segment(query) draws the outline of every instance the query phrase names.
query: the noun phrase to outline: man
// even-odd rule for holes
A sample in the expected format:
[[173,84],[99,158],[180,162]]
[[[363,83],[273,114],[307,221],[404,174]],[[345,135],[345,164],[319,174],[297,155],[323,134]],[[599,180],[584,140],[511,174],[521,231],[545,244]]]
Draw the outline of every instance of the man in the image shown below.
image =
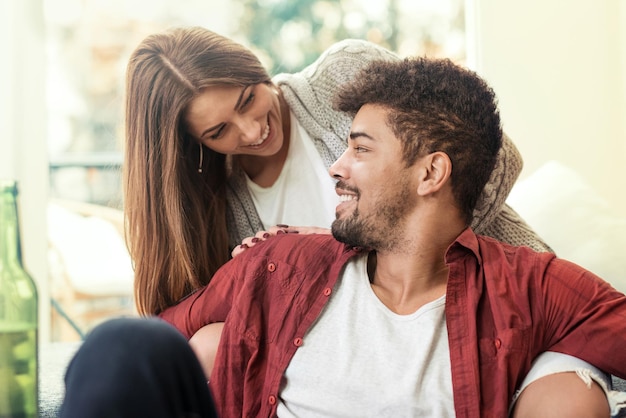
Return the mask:
[[[512,247],[475,234],[467,227],[479,195],[490,174],[501,143],[500,121],[492,90],[474,74],[446,61],[412,59],[397,63],[377,63],[339,93],[338,108],[355,115],[347,151],[330,169],[342,201],[332,227],[333,237],[288,235],[269,239],[225,266],[206,288],[161,315],[189,337],[205,324],[226,320],[210,383],[221,416],[300,416],[319,415],[352,416],[505,416],[534,358],[547,351],[575,356],[623,378],[626,374],[626,315],[626,298],[596,276],[549,253],[537,253],[525,247]],[[551,399],[557,417],[568,407],[584,416],[596,411],[608,417],[608,405],[599,384],[588,381],[593,390],[580,390],[584,382],[574,373],[559,373],[536,381],[521,398],[540,399],[543,385],[557,384],[575,398],[563,406]],[[533,416],[532,406],[545,404],[529,401],[516,414]]]
[[[189,338],[206,325],[225,321],[209,383],[219,417],[262,416],[410,416],[505,417],[516,404],[515,416],[608,416],[609,409],[600,372],[570,356],[574,356],[622,378],[626,375],[626,297],[588,271],[548,253],[537,253],[525,247],[514,247],[474,234],[468,226],[476,201],[492,170],[501,142],[500,122],[493,91],[474,74],[447,61],[418,58],[391,63],[378,62],[338,93],[338,109],[355,114],[347,151],[330,169],[341,199],[332,228],[333,236],[284,234],[272,237],[237,256],[216,274],[209,285],[160,315]],[[67,373],[71,378],[92,364],[80,352]],[[539,366],[556,363],[544,356],[555,356],[566,365],[546,372]],[[156,368],[144,366],[144,356],[133,351],[133,359],[143,371]],[[530,370],[532,382],[513,404]],[[81,379],[68,392],[72,397],[85,382]],[[98,341],[117,343],[110,332]],[[169,365],[172,354],[157,357]],[[180,354],[190,356],[187,344]],[[566,396],[545,399],[557,392]]]

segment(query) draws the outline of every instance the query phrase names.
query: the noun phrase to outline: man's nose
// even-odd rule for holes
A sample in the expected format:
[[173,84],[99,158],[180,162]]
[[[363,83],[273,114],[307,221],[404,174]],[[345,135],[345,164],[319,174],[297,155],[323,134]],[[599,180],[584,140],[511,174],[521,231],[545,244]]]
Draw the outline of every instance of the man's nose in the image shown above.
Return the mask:
[[336,179],[341,179],[346,178],[346,168],[345,163],[346,155],[349,149],[348,147],[344,152],[331,166],[329,169],[330,176]]

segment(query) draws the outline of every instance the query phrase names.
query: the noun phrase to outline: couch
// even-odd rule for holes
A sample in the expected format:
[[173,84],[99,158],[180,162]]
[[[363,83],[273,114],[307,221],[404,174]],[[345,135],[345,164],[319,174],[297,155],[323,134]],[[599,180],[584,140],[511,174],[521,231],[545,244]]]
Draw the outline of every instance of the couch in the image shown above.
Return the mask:
[[[603,199],[573,170],[556,161],[550,161],[536,171],[527,178],[518,182],[512,191],[507,201],[552,247],[559,256],[573,261],[603,277],[619,290],[626,293],[626,220]],[[63,394],[63,375],[68,362],[81,343],[65,343],[42,344],[40,352],[40,417],[56,417]],[[623,393],[626,402],[626,381],[613,376],[614,389]],[[626,408],[613,417],[626,418]]]

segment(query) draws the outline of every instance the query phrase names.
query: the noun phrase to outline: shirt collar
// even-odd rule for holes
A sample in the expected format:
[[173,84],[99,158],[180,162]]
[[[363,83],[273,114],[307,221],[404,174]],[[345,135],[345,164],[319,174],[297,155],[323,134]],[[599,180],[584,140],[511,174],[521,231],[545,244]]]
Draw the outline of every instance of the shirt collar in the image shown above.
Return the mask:
[[445,259],[447,264],[450,264],[465,256],[470,253],[474,255],[474,256],[481,265],[482,261],[478,240],[476,235],[470,227],[467,227],[455,240],[448,248],[446,251]]

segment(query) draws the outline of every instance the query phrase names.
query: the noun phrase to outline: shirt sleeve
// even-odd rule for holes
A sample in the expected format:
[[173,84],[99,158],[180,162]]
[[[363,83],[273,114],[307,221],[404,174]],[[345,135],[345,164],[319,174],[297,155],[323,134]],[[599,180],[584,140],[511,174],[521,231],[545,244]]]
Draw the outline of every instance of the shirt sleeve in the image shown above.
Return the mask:
[[622,378],[626,378],[626,296],[613,288],[611,285],[594,274],[571,262],[556,258],[547,265],[541,286],[545,322],[545,337],[550,350],[569,354],[582,359],[609,373]]
[[[196,332],[205,325],[216,322],[224,322],[232,306],[233,301],[241,284],[239,267],[246,263],[235,263],[231,260],[219,269],[213,277],[208,285],[191,294],[177,304],[160,313],[159,317],[170,323],[175,327],[188,339]],[[245,257],[244,253],[238,257]]]

